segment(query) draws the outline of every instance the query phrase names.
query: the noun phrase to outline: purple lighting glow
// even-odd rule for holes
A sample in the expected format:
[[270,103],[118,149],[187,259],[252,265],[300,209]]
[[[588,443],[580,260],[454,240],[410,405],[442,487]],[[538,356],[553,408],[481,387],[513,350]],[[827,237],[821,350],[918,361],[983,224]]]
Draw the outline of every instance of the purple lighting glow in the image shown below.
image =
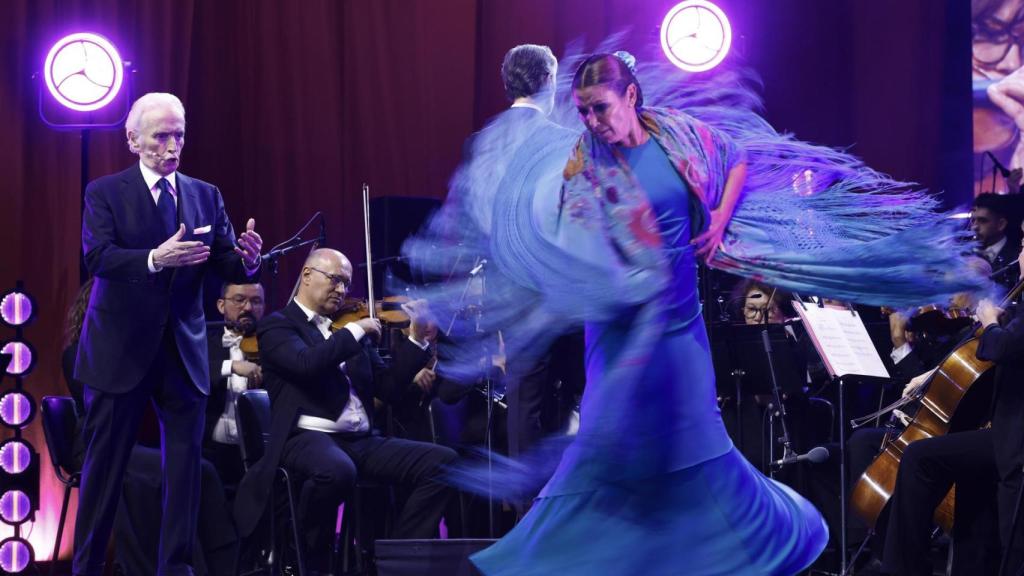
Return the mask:
[[76,33],[64,37],[54,44],[46,57],[43,72],[46,84],[53,97],[65,107],[79,111],[90,111],[99,109],[110,103],[119,92],[123,81],[123,61],[113,44],[103,37],[92,33]]
[[7,368],[7,373],[15,376],[24,375],[32,368],[34,360],[34,355],[30,346],[24,342],[16,341],[11,341],[0,348],[0,352],[12,355],[12,359]]
[[662,22],[660,35],[663,51],[674,65],[688,72],[701,72],[709,70],[721,63],[729,52],[732,36],[731,26],[727,17],[719,7],[706,0],[685,0],[669,10]]
[[0,569],[8,573],[15,574],[20,573],[26,569],[31,560],[31,549],[26,541],[18,538],[10,538],[0,543]]
[[19,474],[25,471],[31,463],[32,453],[24,441],[13,439],[1,445],[0,446],[0,469],[11,475]]
[[31,505],[28,496],[20,490],[9,490],[0,497],[0,517],[6,524],[20,524],[26,520],[31,510]]
[[33,414],[33,402],[31,398],[23,392],[11,390],[0,397],[0,419],[6,426],[17,428],[26,424],[31,418]]
[[34,308],[31,298],[26,294],[14,291],[5,295],[0,301],[0,318],[7,324],[11,326],[19,326],[24,324],[31,320]]

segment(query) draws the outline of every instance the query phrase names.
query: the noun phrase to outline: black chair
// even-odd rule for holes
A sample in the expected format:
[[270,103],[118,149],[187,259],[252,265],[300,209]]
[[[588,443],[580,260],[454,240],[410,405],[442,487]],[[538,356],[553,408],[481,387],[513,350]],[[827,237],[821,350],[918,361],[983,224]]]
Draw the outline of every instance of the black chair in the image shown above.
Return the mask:
[[[271,406],[269,396],[264,389],[245,390],[236,401],[236,418],[243,462],[247,471],[263,456],[269,439],[271,424]],[[278,467],[276,473],[275,490],[272,490],[268,514],[270,518],[270,552],[267,563],[267,569],[271,575],[278,573],[278,563],[282,551],[277,548],[278,539],[275,522],[276,486],[283,486],[286,494],[296,557],[297,569],[300,576],[305,576],[306,572],[303,557],[303,549],[297,522],[297,510],[291,478],[283,467]]]
[[80,419],[74,399],[67,396],[47,396],[42,399],[41,405],[42,423],[49,454],[57,479],[65,486],[62,505],[50,567],[49,575],[55,574],[56,565],[68,510],[71,490],[80,486],[81,472],[80,463],[75,460],[74,445]]

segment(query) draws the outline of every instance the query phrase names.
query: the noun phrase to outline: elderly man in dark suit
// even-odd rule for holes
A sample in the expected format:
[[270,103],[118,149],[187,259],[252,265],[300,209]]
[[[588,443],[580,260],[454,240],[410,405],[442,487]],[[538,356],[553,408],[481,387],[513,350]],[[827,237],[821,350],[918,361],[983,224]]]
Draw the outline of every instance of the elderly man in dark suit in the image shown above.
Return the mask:
[[199,498],[200,456],[206,398],[209,388],[205,321],[201,299],[204,274],[211,266],[227,279],[240,282],[257,277],[262,242],[251,218],[237,242],[217,187],[177,172],[184,141],[185,115],[181,102],[172,94],[150,93],[135,101],[125,123],[129,148],[141,161],[122,172],[100,178],[87,185],[83,220],[83,247],[87,267],[96,280],[86,314],[75,366],[75,378],[84,383],[86,410],[84,433],[86,452],[75,533],[74,574],[100,575],[125,470],[145,403],[154,401],[161,423],[164,485],[158,569],[159,575],[191,575]]
[[245,536],[252,532],[266,508],[275,469],[281,464],[302,481],[297,515],[304,534],[308,563],[313,572],[327,570],[338,507],[351,491],[357,475],[410,488],[411,492],[396,521],[392,538],[432,538],[452,491],[436,480],[443,467],[457,458],[452,450],[436,445],[382,436],[374,432],[372,419],[374,398],[393,399],[395,387],[388,368],[369,341],[380,333],[380,321],[364,318],[330,333],[331,317],[338,311],[352,278],[352,265],[342,253],[324,248],[312,253],[303,267],[296,297],[283,309],[264,318],[258,328],[263,381],[272,401],[272,421],[269,443],[264,457],[246,473],[236,496],[235,511],[240,533]]

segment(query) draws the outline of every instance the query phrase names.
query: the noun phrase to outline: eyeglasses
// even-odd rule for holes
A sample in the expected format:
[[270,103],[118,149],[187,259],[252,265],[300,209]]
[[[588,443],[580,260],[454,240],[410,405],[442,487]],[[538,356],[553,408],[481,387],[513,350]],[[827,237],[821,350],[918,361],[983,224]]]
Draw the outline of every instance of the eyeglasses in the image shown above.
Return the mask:
[[1019,11],[1009,23],[993,17],[977,21],[972,24],[972,57],[980,64],[984,66],[996,66],[1007,56],[1012,46],[1022,46],[1024,38],[1024,11]]
[[248,303],[254,308],[264,307],[264,300],[260,297],[249,298],[239,295],[237,295],[230,298],[225,298],[224,300],[238,307],[244,307]]
[[350,285],[351,279],[348,277],[340,275],[330,274],[315,267],[309,266],[309,268],[322,274],[327,278],[332,288],[336,288],[340,285],[347,289]]
[[743,313],[744,317],[750,319],[757,318],[761,318],[765,312],[765,308],[766,307],[762,306],[747,305],[743,307]]

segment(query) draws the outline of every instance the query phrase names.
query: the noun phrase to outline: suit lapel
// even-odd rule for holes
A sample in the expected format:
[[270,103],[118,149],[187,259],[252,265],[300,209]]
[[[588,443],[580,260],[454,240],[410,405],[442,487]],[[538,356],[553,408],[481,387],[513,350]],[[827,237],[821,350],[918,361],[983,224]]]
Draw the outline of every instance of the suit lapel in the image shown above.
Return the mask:
[[302,338],[307,345],[312,346],[319,341],[323,341],[324,339],[318,328],[308,320],[301,308],[293,300],[285,307],[284,312],[300,329],[300,334]]
[[176,178],[176,182],[178,185],[178,195],[177,216],[178,222],[186,224],[186,236],[191,238],[197,222],[197,215],[198,205],[195,188],[190,178],[178,172]]
[[[198,203],[194,186],[190,178],[177,171],[175,180],[177,187],[177,220],[179,224],[185,224],[185,234],[182,240],[196,240],[193,236],[196,220],[196,212],[198,209]],[[172,277],[172,283],[174,279],[183,268],[178,267],[173,270]]]

